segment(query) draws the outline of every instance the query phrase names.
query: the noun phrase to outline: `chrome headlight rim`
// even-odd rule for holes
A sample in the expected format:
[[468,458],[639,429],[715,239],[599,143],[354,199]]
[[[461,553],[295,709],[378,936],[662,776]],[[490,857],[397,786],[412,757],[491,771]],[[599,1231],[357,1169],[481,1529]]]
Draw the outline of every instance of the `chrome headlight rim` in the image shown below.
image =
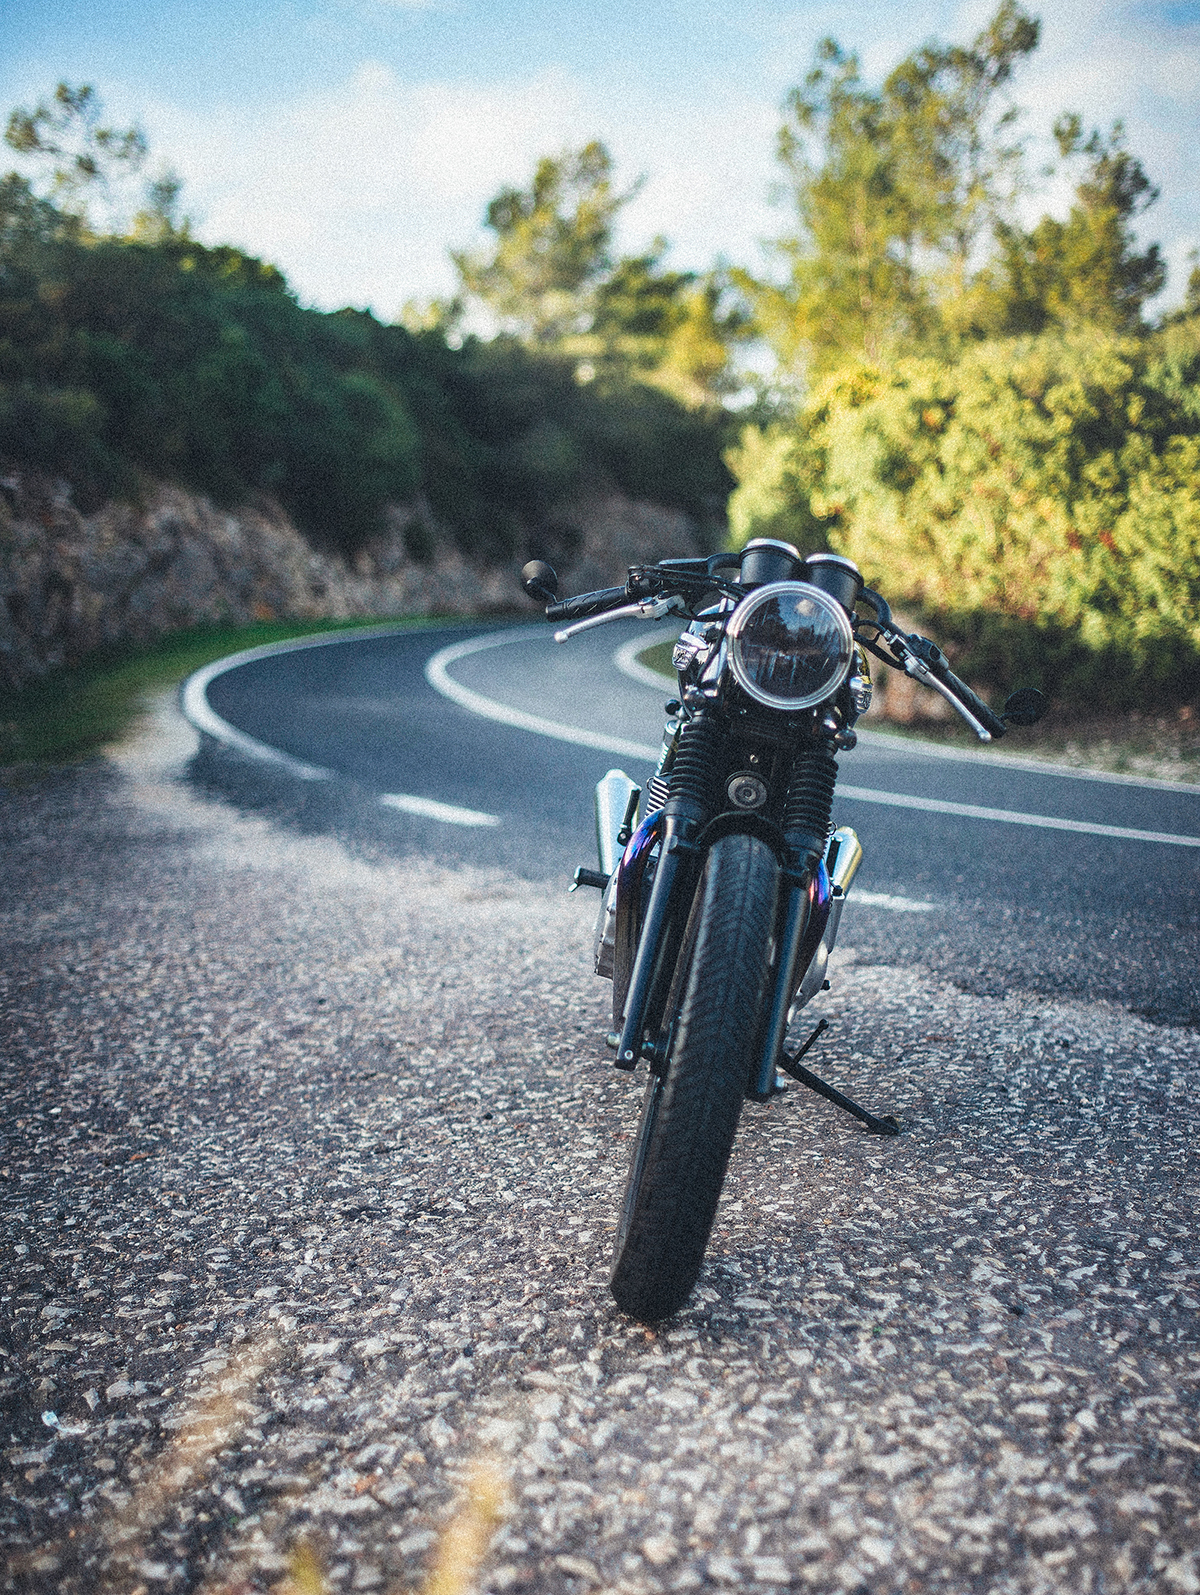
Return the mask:
[[[826,702],[837,692],[848,676],[854,659],[854,636],[849,616],[836,599],[810,583],[789,581],[766,584],[742,600],[727,623],[726,635],[730,668],[739,686],[752,700],[766,707],[785,712],[800,712]],[[781,597],[793,595],[811,602],[831,622],[839,643],[839,654],[836,667],[817,688],[805,694],[787,697],[770,692],[755,679],[742,657],[742,639],[760,609]]]

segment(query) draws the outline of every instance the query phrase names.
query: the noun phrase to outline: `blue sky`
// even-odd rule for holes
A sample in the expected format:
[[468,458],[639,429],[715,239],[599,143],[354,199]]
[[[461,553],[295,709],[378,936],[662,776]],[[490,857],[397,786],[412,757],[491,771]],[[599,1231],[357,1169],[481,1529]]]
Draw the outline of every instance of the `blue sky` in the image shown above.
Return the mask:
[[[832,32],[878,75],[929,36],[967,40],[985,23],[995,0],[868,0],[853,9],[817,0],[690,1],[562,0],[262,0],[253,5],[224,0],[0,0],[0,109],[34,102],[62,78],[95,83],[115,120],[142,122],[157,156],[185,178],[184,205],[203,239],[236,243],[282,265],[304,300],[322,305],[368,304],[388,318],[407,300],[447,292],[454,281],[446,250],[474,241],[485,204],[501,183],[526,180],[537,156],[599,136],[611,146],[623,180],[647,179],[623,218],[621,245],[640,248],[658,231],[673,241],[673,264],[703,268],[719,254],[761,270],[759,242],[781,228],[782,215],[770,207],[773,139],[783,95],[803,74],[817,39]],[[1043,20],[1043,44],[1013,88],[1030,134],[1043,135],[1060,109],[1079,109],[1089,122],[1125,121],[1131,145],[1164,193],[1143,231],[1165,243],[1173,269],[1168,301],[1181,295],[1188,251],[1200,243],[1200,0],[1051,0],[1042,6],[1026,1]],[[1037,207],[1061,208],[1064,196],[1049,183]]]

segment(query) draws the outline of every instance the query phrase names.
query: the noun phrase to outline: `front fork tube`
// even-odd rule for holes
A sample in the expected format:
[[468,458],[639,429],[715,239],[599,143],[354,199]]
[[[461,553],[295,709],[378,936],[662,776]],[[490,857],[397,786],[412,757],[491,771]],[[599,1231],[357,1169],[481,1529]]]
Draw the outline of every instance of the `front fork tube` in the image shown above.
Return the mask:
[[789,1010],[806,953],[810,959],[824,932],[830,909],[829,879],[822,861],[814,870],[784,872],[784,879],[789,887],[779,945],[773,993],[757,1060],[748,1084],[748,1094],[752,1100],[764,1102],[774,1094],[777,1067],[787,1028]]
[[673,912],[677,885],[693,870],[696,848],[684,840],[679,821],[670,815],[664,817],[659,857],[635,957],[625,1004],[625,1014],[615,1060],[616,1068],[633,1071],[643,1050],[643,1034],[657,979],[668,978],[673,967],[676,938],[667,934]]

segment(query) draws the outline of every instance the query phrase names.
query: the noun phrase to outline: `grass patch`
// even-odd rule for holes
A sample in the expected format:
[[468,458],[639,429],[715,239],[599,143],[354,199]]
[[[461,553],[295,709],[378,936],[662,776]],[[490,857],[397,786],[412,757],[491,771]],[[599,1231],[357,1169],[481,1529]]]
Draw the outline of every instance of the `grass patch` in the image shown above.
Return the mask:
[[[242,649],[308,635],[355,629],[380,624],[379,618],[346,621],[262,622],[250,626],[196,629],[173,633],[143,646],[106,649],[91,655],[77,667],[56,670],[8,699],[0,713],[0,766],[19,763],[60,764],[77,760],[120,738],[146,706],[149,696],[179,683],[202,665]],[[432,619],[398,620],[397,626],[431,625]]]
[[668,684],[676,683],[677,677],[672,661],[672,653],[676,644],[674,638],[652,645],[637,654],[638,663],[663,675]]

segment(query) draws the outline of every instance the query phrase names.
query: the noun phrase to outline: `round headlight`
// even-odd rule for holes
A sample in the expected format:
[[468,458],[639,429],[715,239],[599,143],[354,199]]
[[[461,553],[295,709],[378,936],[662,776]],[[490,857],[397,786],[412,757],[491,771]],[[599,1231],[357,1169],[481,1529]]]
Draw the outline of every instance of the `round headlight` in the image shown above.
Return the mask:
[[834,598],[806,582],[776,582],[760,589],[738,605],[727,627],[730,663],[736,680],[749,696],[768,707],[786,711],[806,709],[829,698],[846,677],[853,657],[853,636],[849,616]]

